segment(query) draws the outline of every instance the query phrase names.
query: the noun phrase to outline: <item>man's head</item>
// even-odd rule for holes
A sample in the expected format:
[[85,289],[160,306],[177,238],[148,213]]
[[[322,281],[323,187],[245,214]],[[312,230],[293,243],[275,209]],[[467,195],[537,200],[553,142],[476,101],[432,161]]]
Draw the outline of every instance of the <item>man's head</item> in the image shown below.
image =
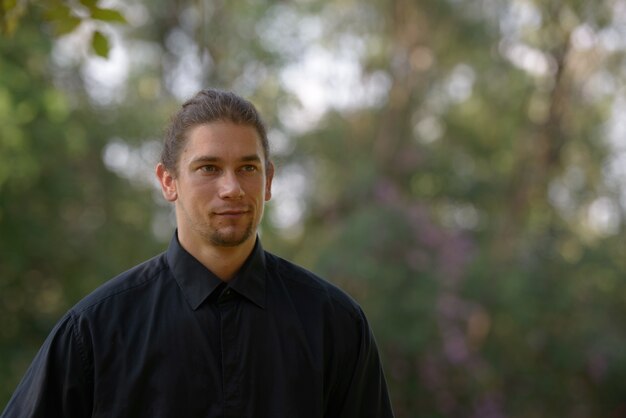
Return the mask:
[[269,146],[265,125],[253,104],[234,93],[215,89],[206,89],[200,91],[193,97],[185,102],[180,110],[174,115],[166,132],[164,145],[161,155],[161,163],[171,173],[175,175],[178,171],[178,164],[181,152],[187,141],[190,130],[197,126],[218,121],[231,122],[237,125],[245,125],[253,127],[258,134],[262,145],[266,168],[271,164]]
[[271,190],[274,168],[270,161],[265,127],[252,104],[232,93],[213,90],[204,90],[185,103],[173,120],[167,134],[161,161],[155,168],[165,199],[175,204],[179,240],[185,249],[192,253],[206,247],[248,247],[254,244],[256,230],[262,217],[265,202],[271,198]]

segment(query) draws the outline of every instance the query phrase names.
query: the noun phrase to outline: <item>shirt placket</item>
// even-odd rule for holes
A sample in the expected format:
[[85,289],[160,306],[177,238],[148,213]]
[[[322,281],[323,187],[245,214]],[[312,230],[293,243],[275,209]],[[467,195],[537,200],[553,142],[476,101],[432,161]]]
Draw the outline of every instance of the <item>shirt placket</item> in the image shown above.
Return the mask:
[[224,417],[229,418],[240,417],[241,415],[240,375],[240,350],[237,338],[238,328],[237,319],[238,299],[235,292],[228,288],[223,291],[218,301],[218,307],[220,311],[221,355],[222,353],[222,377],[224,400]]

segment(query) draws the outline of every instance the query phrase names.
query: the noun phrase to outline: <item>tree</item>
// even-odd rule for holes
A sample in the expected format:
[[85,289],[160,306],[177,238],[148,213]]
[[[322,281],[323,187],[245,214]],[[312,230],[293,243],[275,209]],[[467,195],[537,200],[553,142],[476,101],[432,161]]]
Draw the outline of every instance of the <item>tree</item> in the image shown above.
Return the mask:
[[[0,167],[0,315],[1,319],[0,344],[0,404],[4,405],[47,333],[62,314],[81,297],[111,277],[163,248],[163,242],[155,241],[152,232],[154,206],[151,187],[137,187],[109,170],[103,159],[112,138],[125,139],[131,148],[157,136],[169,102],[151,103],[145,100],[139,105],[130,101],[114,109],[94,104],[85,90],[71,88],[80,77],[75,68],[56,68],[51,59],[51,43],[37,18],[30,16],[21,21],[20,28],[10,39],[0,38]],[[149,115],[141,110],[149,106],[152,111]]]
[[127,23],[125,17],[116,9],[98,7],[98,0],[81,0],[74,2],[67,0],[53,0],[31,4],[26,0],[3,0],[0,4],[0,34],[7,36],[12,36],[30,7],[32,14],[41,14],[48,25],[52,34],[56,37],[61,37],[77,30],[81,26],[92,26],[90,34],[92,51],[97,55],[107,58],[110,47],[108,38],[98,27],[106,23]]

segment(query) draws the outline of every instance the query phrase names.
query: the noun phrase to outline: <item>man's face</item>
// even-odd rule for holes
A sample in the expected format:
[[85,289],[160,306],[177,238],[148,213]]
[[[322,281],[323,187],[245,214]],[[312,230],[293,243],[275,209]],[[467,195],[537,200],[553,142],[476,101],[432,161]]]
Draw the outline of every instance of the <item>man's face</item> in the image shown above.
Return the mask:
[[267,171],[260,138],[254,127],[220,121],[196,126],[190,130],[186,144],[179,158],[177,175],[172,175],[161,166],[157,167],[157,173],[166,199],[175,202],[179,239],[194,246],[208,243],[213,246],[224,247],[235,247],[255,239],[257,227],[262,217],[264,204],[271,196],[271,183],[273,175],[273,165]]

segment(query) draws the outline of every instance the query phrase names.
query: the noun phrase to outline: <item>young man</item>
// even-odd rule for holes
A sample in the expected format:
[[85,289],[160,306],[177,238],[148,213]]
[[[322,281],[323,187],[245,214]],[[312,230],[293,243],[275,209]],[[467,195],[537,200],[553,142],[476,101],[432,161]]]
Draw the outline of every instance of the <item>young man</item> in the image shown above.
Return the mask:
[[156,172],[164,197],[175,205],[177,229],[166,252],[118,276],[82,300],[61,319],[43,345],[1,417],[118,417],[252,417],[256,418],[393,417],[386,385],[372,333],[360,307],[341,290],[302,268],[264,251],[256,233],[266,201],[270,199],[274,167],[270,160],[266,129],[253,105],[233,93],[205,89],[184,104],[171,123]]

